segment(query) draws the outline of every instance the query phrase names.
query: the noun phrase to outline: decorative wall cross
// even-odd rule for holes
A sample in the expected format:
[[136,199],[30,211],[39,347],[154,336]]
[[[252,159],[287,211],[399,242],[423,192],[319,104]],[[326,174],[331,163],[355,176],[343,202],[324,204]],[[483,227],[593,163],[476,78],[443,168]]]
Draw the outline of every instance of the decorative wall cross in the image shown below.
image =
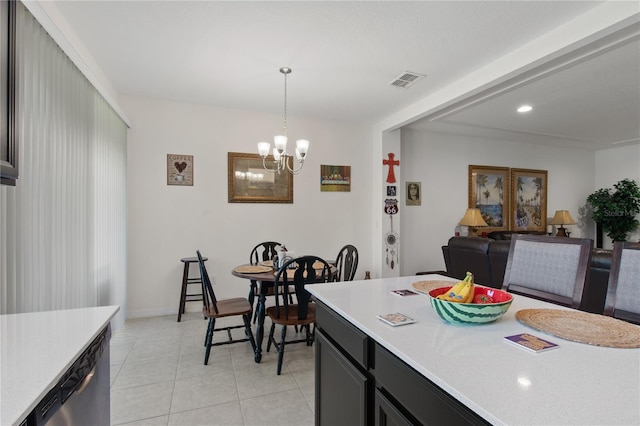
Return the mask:
[[391,183],[395,183],[396,181],[395,175],[394,172],[394,166],[398,166],[400,165],[400,161],[394,159],[395,155],[394,153],[388,153],[388,159],[383,159],[383,165],[388,165],[389,167],[386,182]]

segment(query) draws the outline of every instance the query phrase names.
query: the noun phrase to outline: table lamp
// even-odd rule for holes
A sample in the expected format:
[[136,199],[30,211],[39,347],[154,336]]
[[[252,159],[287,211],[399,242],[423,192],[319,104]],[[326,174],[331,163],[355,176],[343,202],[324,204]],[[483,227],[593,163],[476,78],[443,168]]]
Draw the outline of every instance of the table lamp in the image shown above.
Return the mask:
[[459,225],[466,226],[469,228],[469,236],[476,236],[476,227],[487,227],[488,225],[484,220],[481,213],[479,209],[475,208],[468,208],[465,213],[464,217],[460,220]]
[[568,210],[557,210],[554,215],[549,224],[554,225],[559,225],[556,236],[559,237],[567,237],[566,231],[563,225],[572,225],[577,224],[571,216]]

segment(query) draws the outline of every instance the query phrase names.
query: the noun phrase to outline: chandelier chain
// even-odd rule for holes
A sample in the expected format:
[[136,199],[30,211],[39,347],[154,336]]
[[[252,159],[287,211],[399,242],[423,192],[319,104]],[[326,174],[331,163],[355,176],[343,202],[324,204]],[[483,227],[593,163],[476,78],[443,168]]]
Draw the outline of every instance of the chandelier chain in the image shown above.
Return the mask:
[[284,136],[287,136],[287,84],[287,74],[285,71],[284,76],[284,123],[283,121]]

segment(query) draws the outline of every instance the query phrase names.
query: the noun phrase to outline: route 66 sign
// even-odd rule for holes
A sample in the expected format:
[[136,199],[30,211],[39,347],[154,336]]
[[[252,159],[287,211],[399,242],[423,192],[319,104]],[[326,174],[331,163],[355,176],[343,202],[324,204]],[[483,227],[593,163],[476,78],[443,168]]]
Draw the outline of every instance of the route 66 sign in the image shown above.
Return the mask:
[[385,202],[384,212],[391,215],[399,213],[398,212],[398,200],[396,199],[386,199]]

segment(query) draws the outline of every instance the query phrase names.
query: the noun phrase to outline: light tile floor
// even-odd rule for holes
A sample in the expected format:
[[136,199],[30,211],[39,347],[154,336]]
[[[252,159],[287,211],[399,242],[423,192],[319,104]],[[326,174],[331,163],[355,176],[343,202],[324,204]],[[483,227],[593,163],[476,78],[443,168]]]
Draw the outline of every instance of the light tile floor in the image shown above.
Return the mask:
[[[177,315],[131,320],[113,334],[111,341],[111,425],[118,425],[314,425],[314,346],[308,347],[303,343],[286,346],[281,376],[276,375],[277,354],[273,348],[266,353],[266,335],[263,344],[263,356],[261,364],[255,363],[249,342],[212,347],[208,366],[204,365],[204,339],[207,323],[199,313],[187,313],[178,324]],[[226,332],[213,334],[216,341],[226,339]],[[287,337],[296,337],[291,327]],[[244,330],[232,330],[240,337]],[[267,333],[270,325],[268,318],[265,326]],[[228,320],[237,323],[238,319]]]

